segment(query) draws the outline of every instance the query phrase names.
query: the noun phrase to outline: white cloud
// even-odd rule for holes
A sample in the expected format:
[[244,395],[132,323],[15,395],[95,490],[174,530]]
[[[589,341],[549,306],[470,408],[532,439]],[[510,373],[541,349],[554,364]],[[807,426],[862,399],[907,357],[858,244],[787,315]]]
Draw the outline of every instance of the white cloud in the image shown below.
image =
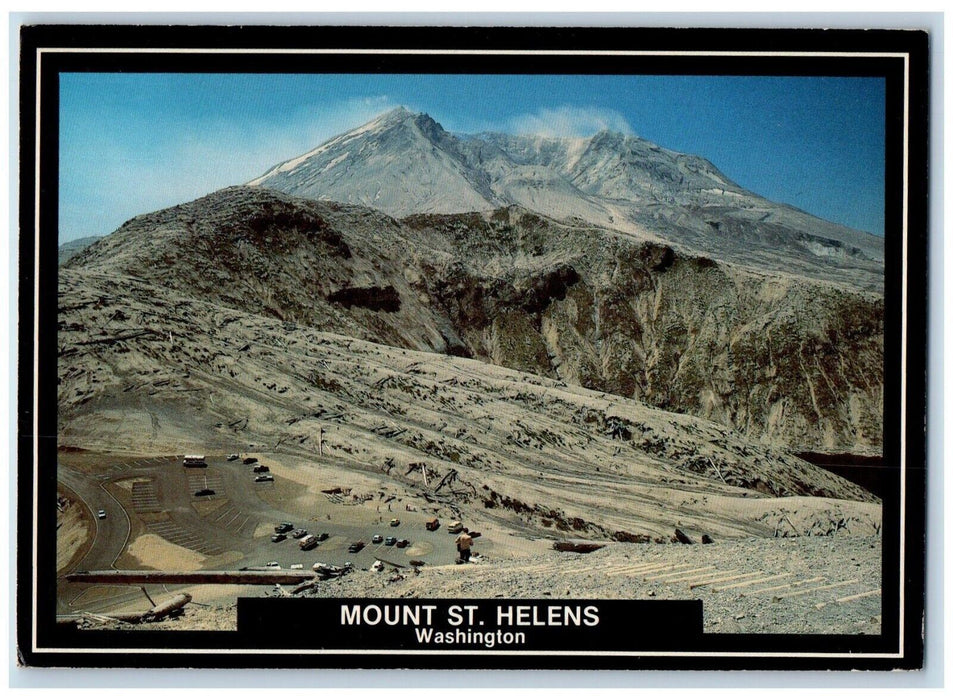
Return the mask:
[[634,131],[622,114],[615,110],[590,106],[584,107],[569,105],[563,105],[553,108],[542,108],[534,113],[519,115],[509,120],[507,130],[520,134],[535,134],[553,137],[578,137],[589,136],[604,129],[632,135]]

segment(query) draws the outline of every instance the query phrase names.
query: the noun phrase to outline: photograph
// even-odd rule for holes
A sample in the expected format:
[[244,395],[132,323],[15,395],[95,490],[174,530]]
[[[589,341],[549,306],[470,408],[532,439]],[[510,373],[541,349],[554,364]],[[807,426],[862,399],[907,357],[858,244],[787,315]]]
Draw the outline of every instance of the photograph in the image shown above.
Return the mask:
[[925,264],[925,131],[911,129],[925,119],[925,33],[780,32],[588,30],[524,33],[355,28],[344,34],[288,28],[33,27],[21,32],[21,241],[20,528],[20,644],[31,664],[196,666],[451,667],[519,668],[917,668],[922,662],[925,321],[908,303],[925,282],[907,267]]

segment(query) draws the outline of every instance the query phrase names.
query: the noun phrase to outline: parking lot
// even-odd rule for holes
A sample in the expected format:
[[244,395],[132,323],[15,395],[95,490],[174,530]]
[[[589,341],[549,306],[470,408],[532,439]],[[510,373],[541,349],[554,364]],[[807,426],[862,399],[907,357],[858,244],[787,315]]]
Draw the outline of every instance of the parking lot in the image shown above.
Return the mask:
[[[447,533],[445,521],[437,531],[426,530],[425,522],[433,516],[423,512],[388,512],[390,506],[371,503],[348,504],[336,494],[320,494],[303,502],[300,497],[283,503],[280,473],[273,482],[255,482],[254,466],[222,456],[206,456],[207,467],[183,467],[181,455],[118,461],[112,459],[98,475],[61,464],[59,477],[83,495],[90,508],[102,507],[108,512],[95,535],[92,548],[73,570],[136,568],[129,555],[130,544],[146,533],[201,555],[200,569],[257,567],[276,560],[283,569],[297,564],[309,569],[317,561],[337,566],[350,561],[356,568],[367,569],[378,559],[397,566],[410,566],[411,561],[442,565],[456,560],[455,535]],[[327,533],[328,538],[309,551],[301,551],[299,540],[290,536],[281,542],[270,541],[276,525],[287,521],[314,534]],[[96,597],[60,580],[61,611],[71,609],[70,600],[93,606]],[[408,541],[404,547],[384,543],[390,538]],[[357,553],[348,550],[358,540],[365,544]],[[391,528],[390,521],[399,514],[400,524]],[[155,562],[149,562],[150,568],[163,568]],[[372,541],[379,534],[381,542]]]

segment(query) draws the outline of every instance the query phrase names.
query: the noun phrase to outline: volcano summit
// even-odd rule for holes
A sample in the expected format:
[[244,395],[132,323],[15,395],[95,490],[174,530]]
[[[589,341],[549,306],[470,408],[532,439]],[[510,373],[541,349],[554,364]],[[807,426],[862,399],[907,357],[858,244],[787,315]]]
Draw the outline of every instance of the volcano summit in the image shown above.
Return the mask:
[[362,126],[331,139],[307,153],[277,165],[249,183],[307,198],[365,205],[395,216],[486,212],[512,204],[557,220],[594,225],[764,271],[779,271],[848,284],[876,291],[883,289],[883,239],[820,219],[790,206],[773,203],[737,185],[704,158],[672,151],[640,138],[603,130],[587,138],[559,138],[491,133],[460,135],[449,133],[428,115],[397,108]]

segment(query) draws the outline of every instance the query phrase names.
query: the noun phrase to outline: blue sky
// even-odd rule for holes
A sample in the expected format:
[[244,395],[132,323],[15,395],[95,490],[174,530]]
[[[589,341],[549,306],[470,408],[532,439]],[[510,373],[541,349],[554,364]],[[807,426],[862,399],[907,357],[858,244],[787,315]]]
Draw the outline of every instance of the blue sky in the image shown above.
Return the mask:
[[604,128],[635,134],[667,148],[704,156],[739,184],[770,199],[791,204],[821,217],[882,236],[884,197],[884,80],[872,78],[625,76],[305,75],[103,74],[61,74],[60,137],[60,243],[83,236],[108,234],[133,216],[193,199],[218,189],[251,180],[275,164],[305,152],[330,137],[357,126],[398,105],[429,114],[450,131],[469,133],[487,131],[586,136]]

